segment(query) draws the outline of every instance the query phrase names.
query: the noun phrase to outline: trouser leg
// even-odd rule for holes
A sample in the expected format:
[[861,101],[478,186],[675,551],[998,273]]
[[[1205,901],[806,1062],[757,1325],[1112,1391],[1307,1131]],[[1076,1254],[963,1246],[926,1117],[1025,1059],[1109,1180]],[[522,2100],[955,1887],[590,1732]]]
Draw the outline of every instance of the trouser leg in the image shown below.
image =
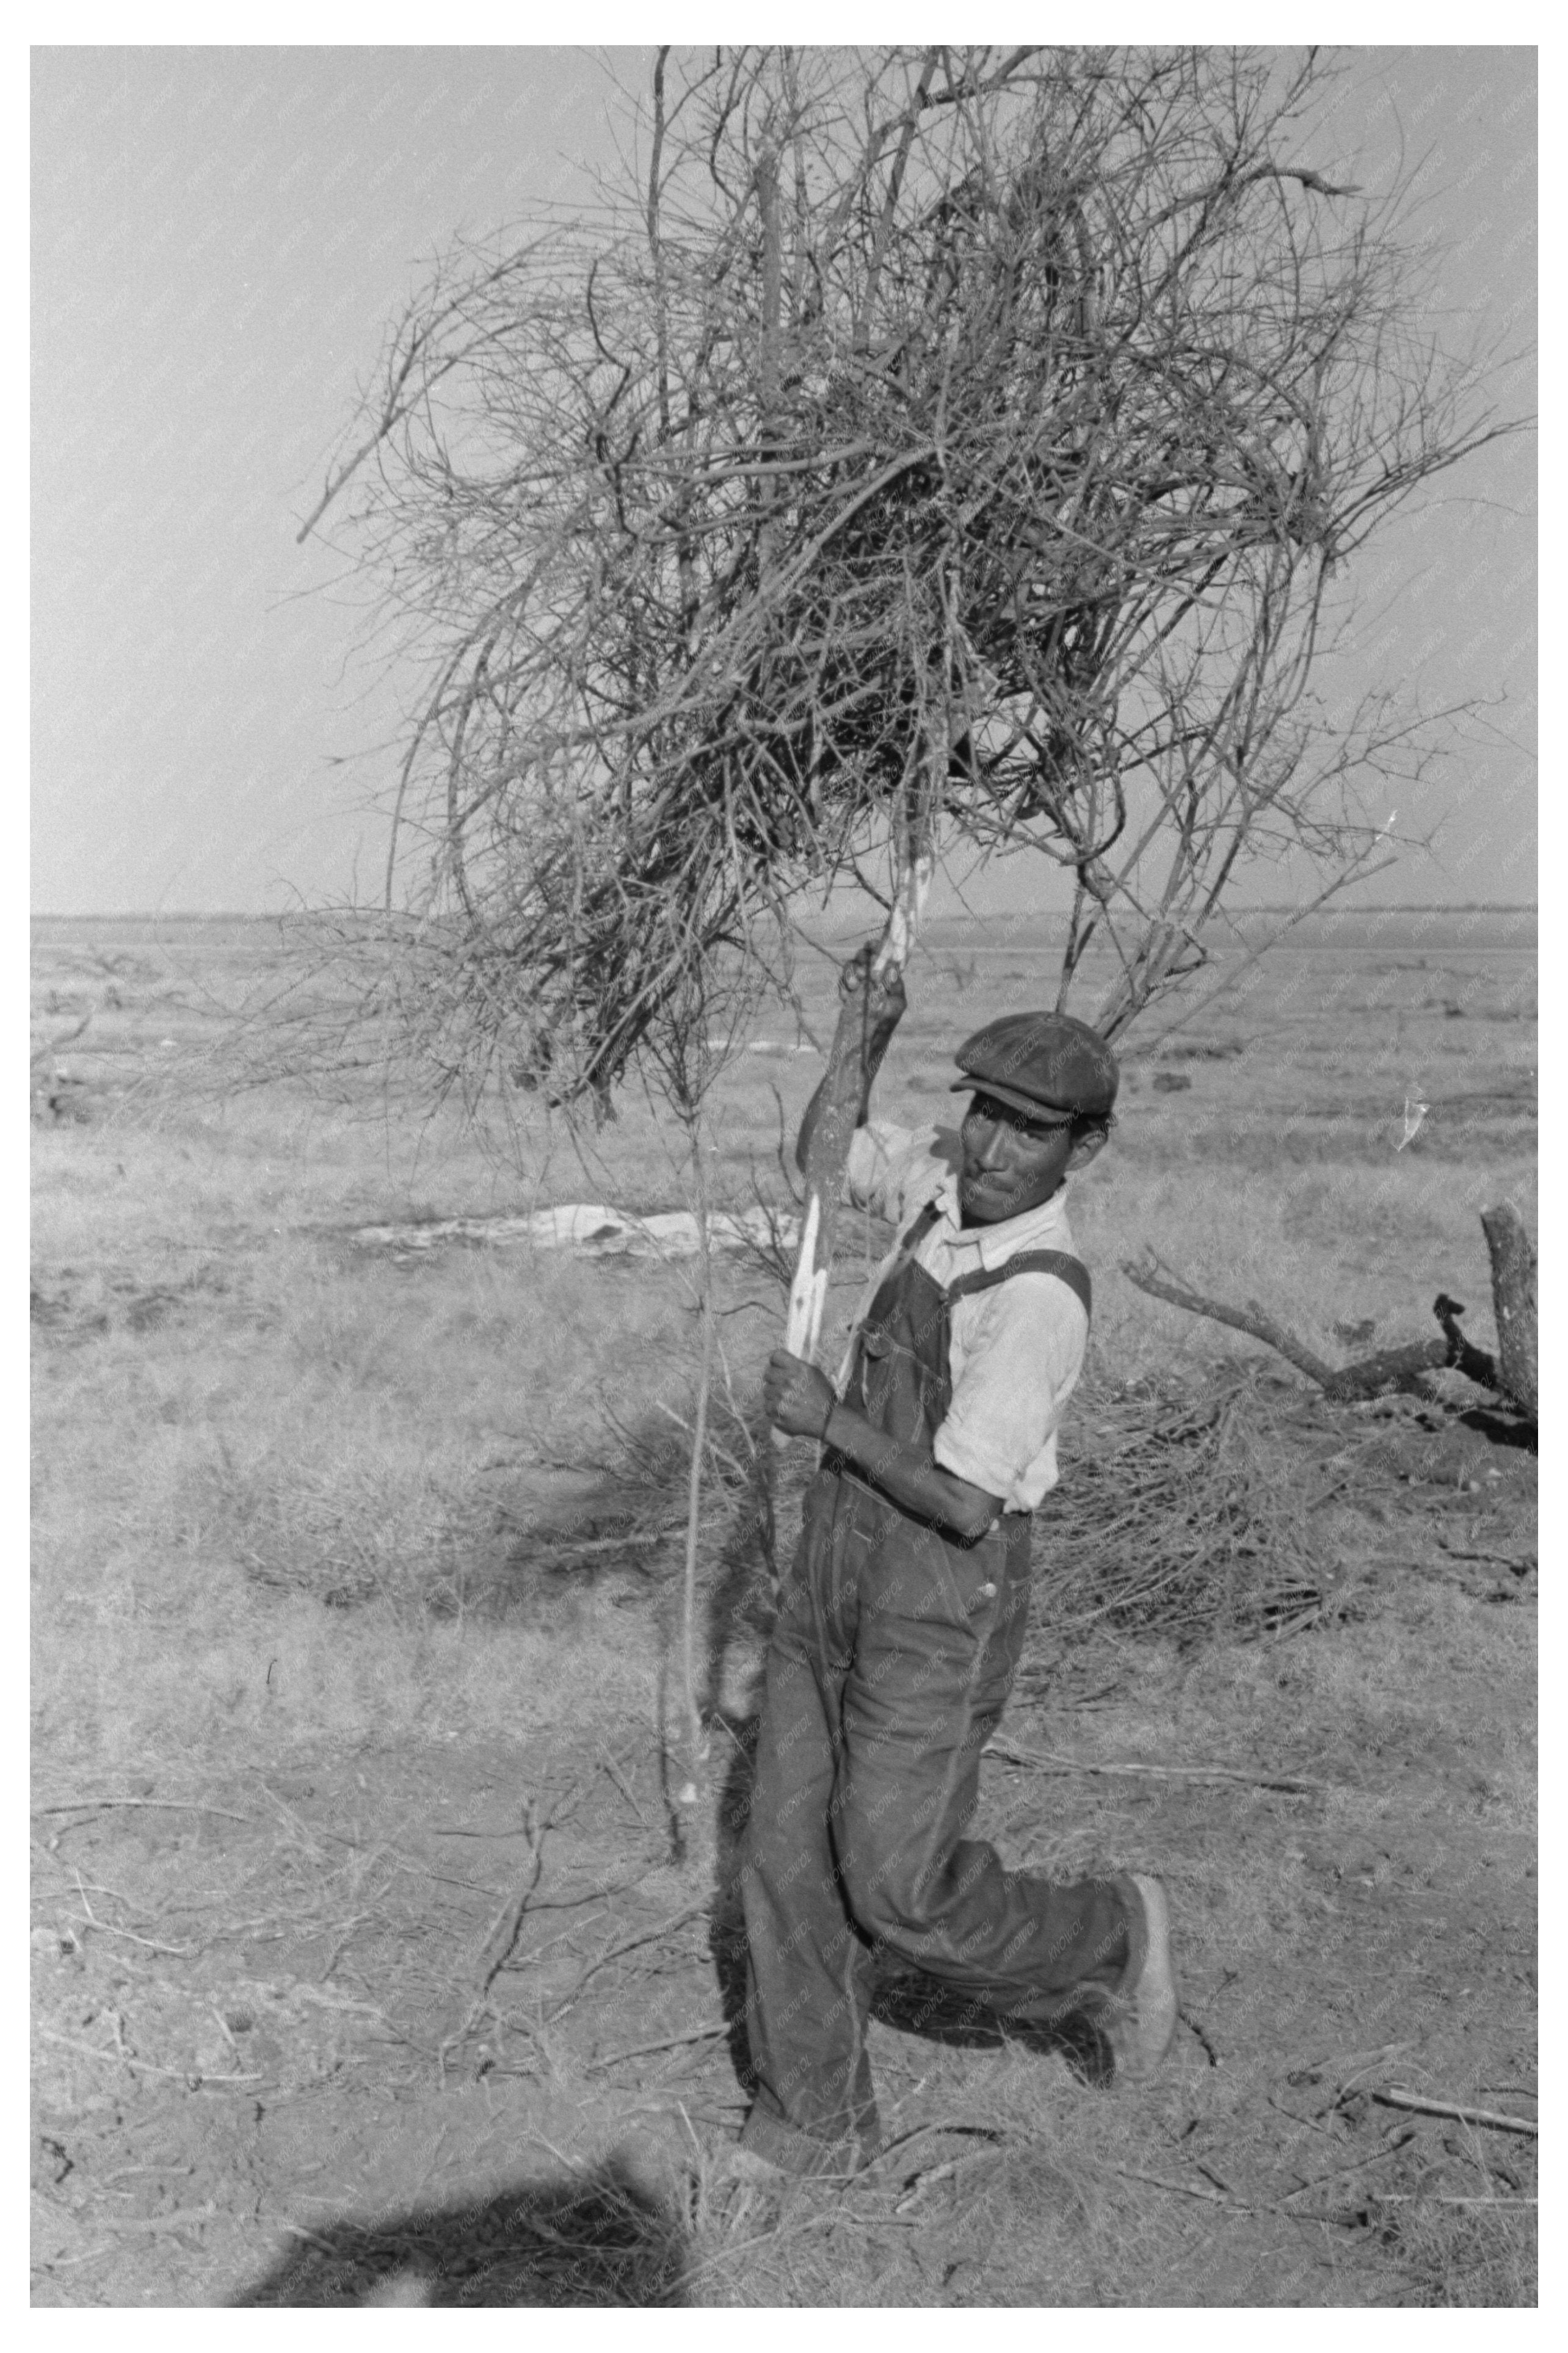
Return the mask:
[[829,1827],[841,1751],[839,1698],[853,1632],[853,1525],[836,1524],[837,1481],[820,1479],[809,1500],[800,1551],[787,1584],[768,1658],[765,1696],[741,1881],[747,1941],[747,2028],[755,2102],[741,2136],[743,2144],[796,2172],[849,2169],[877,2145],[878,2127],[865,2041],[873,1959],[842,1900]]
[[1057,1882],[1005,1867],[991,1844],[965,1836],[978,1797],[980,1755],[1002,1714],[1022,1647],[1029,1590],[1026,1528],[965,1550],[903,1520],[889,1523],[886,1537],[863,1578],[855,1663],[844,1684],[834,1844],[845,1895],[855,1918],[884,1953],[971,1996],[985,2011],[1035,2021],[1061,2015],[1085,1986],[1119,1984],[1129,1956],[1126,1893],[1109,1879]]

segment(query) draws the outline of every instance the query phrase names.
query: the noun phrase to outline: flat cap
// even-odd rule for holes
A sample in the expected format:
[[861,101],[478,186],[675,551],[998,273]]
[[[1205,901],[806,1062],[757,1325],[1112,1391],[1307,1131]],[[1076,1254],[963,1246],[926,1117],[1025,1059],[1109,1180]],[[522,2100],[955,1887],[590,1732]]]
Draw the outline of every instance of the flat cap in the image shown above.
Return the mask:
[[1044,1011],[1005,1015],[979,1030],[960,1044],[954,1058],[964,1076],[953,1083],[954,1092],[979,1088],[1026,1113],[1040,1111],[1102,1117],[1110,1113],[1118,1092],[1118,1069],[1111,1050],[1097,1032],[1082,1021],[1061,1012]]

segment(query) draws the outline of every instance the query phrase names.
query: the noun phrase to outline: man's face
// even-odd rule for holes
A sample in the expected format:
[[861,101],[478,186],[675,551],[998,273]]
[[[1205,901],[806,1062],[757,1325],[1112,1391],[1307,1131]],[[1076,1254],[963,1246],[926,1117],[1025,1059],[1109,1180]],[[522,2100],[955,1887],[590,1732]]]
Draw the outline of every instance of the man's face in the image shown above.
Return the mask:
[[1072,1118],[1043,1112],[1034,1118],[982,1092],[975,1093],[961,1126],[962,1164],[958,1185],[963,1222],[967,1226],[1001,1222],[1045,1203],[1056,1191],[1069,1171],[1086,1164],[1099,1149],[1104,1137],[1094,1132],[1074,1142]]

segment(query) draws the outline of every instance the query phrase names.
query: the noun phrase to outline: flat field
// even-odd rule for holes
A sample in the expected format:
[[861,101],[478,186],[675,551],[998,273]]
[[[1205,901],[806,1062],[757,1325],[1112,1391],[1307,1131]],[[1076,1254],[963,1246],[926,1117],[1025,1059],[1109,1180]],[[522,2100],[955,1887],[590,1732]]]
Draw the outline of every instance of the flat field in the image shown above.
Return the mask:
[[[1074,1187],[1072,1220],[1097,1283],[1092,1352],[1038,1539],[1031,1651],[982,1790],[982,1826],[1020,1865],[1160,1871],[1176,1921],[1184,2019],[1165,2071],[1138,2095],[1086,2083],[1071,2054],[915,2027],[891,1998],[873,2033],[888,2151],[851,2184],[762,2193],[726,2160],[740,2115],[732,1866],[768,1583],[753,1448],[758,1370],[781,1325],[779,1283],[756,1254],[720,1260],[721,1396],[701,1536],[710,1785],[683,1849],[673,1841],[680,1521],[698,1326],[690,1263],[464,1241],[365,1243],[358,1229],[588,1202],[648,1213],[686,1202],[679,1138],[648,1103],[577,1135],[538,1113],[480,1134],[337,1064],[287,1020],[301,944],[260,923],[46,922],[34,927],[35,2296],[39,2304],[1522,2305],[1535,2298],[1534,1452],[1455,1375],[1434,1396],[1336,1408],[1253,1340],[1150,1299],[1118,1271],[1148,1248],[1211,1298],[1259,1304],[1332,1363],[1431,1332],[1434,1295],[1457,1296],[1478,1344],[1493,1341],[1481,1208],[1510,1197],[1534,1229],[1535,919],[1451,912],[1314,919],[1181,1029],[1129,1040],[1114,1145]],[[1050,999],[1050,939],[1003,918],[930,927],[875,1108],[907,1124],[947,1119],[952,1045],[995,1013]],[[789,1206],[779,1157],[815,1081],[843,937],[802,963],[800,1009],[766,1009],[718,1082],[708,1150],[716,1202]],[[883,1234],[851,1219],[830,1314],[842,1328]],[[793,1543],[800,1447],[777,1482],[776,1552]]]

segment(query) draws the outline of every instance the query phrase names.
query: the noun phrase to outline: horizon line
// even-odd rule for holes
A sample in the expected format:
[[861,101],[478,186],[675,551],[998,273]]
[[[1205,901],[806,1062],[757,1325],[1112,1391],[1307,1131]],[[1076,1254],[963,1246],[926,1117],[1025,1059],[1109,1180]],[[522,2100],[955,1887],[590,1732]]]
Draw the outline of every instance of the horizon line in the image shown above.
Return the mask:
[[[219,921],[243,923],[278,922],[290,915],[363,913],[371,916],[385,913],[383,908],[323,907],[251,911],[217,908],[199,910],[29,911],[29,923],[188,923]],[[1315,912],[1332,916],[1457,913],[1539,913],[1540,902],[1382,902],[1323,908]],[[930,915],[926,920],[930,923],[957,921],[984,923],[1028,911],[1000,909],[987,913],[965,911]],[[1232,916],[1301,913],[1297,902],[1251,903],[1227,910]],[[1042,911],[1044,921],[1066,916],[1067,909]]]

